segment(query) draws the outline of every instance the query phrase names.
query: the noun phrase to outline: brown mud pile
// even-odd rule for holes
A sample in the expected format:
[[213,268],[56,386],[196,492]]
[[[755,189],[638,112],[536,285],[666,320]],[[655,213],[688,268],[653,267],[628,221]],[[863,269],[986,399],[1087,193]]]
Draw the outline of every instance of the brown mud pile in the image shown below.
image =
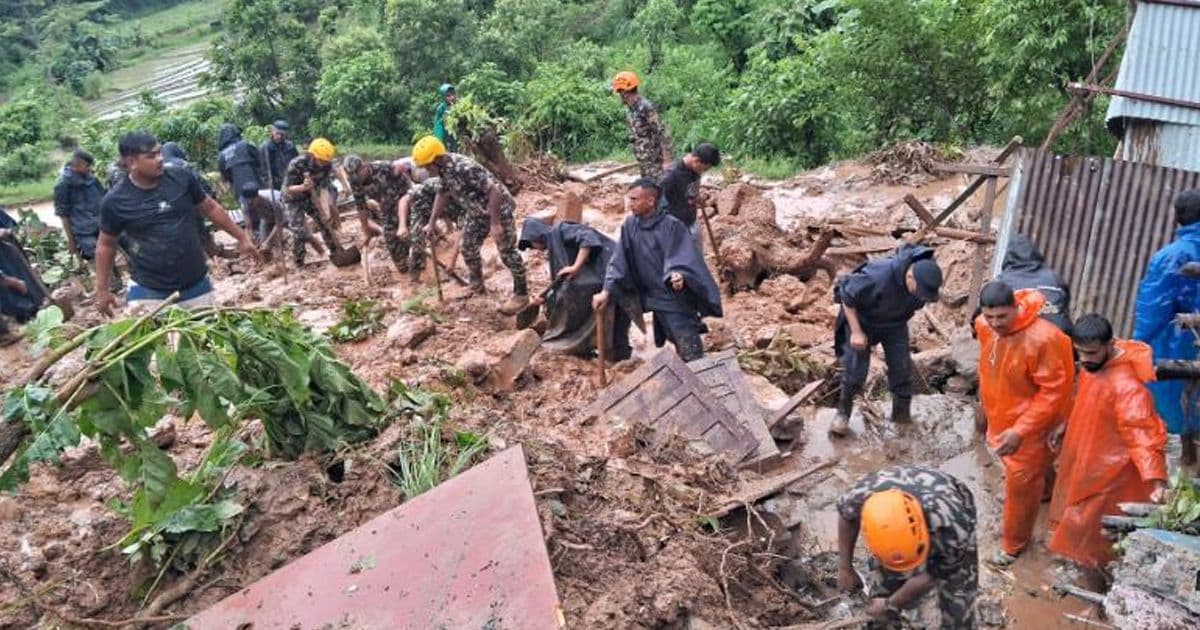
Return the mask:
[[[447,393],[453,398],[452,428],[487,433],[494,447],[524,443],[541,520],[569,628],[684,628],[694,617],[723,628],[783,626],[848,614],[830,579],[828,521],[834,499],[858,474],[889,463],[918,462],[937,465],[970,448],[969,422],[960,412],[931,411],[909,431],[856,416],[857,440],[834,444],[824,435],[828,420],[809,408],[781,465],[803,467],[834,455],[842,464],[791,486],[771,508],[739,509],[720,521],[704,518],[717,502],[754,474],[735,470],[675,440],[653,451],[637,448],[637,434],[597,441],[594,427],[583,426],[582,410],[600,391],[593,361],[539,352],[510,393],[475,385],[454,364],[483,341],[513,334],[513,321],[494,311],[511,285],[490,243],[484,249],[490,296],[466,298],[466,289],[443,277],[446,303],[438,304],[430,278],[417,287],[392,268],[380,244],[371,246],[373,284],[368,286],[358,268],[337,269],[322,261],[298,271],[215,264],[218,303],[245,307],[295,305],[303,320],[319,330],[338,322],[343,299],[373,297],[387,309],[386,325],[403,318],[429,318],[435,334],[408,349],[381,331],[363,342],[338,345],[338,355],[380,392],[393,379]],[[38,467],[20,495],[0,499],[0,627],[26,627],[42,623],[85,626],[84,619],[121,620],[138,617],[153,571],[129,565],[114,544],[127,527],[105,504],[124,497],[120,482],[85,445],[58,467]],[[200,611],[273,570],[400,503],[404,498],[388,472],[406,428],[394,425],[366,446],[336,456],[237,468],[231,476],[250,504],[224,559],[163,612],[185,616]],[[833,248],[855,246],[857,237],[828,229],[831,221],[889,234],[918,225],[900,199],[910,192],[931,207],[944,206],[962,187],[960,179],[922,181],[920,186],[875,185],[871,165],[845,163],[806,173],[775,185],[741,184],[739,215],[728,213],[730,189],[712,191],[719,211],[711,218],[718,240],[787,243],[801,252],[827,233]],[[768,268],[756,288],[726,297],[724,318],[709,321],[708,350],[737,347],[776,367],[794,359],[819,371],[833,368],[832,327],[836,315],[829,273],[816,273],[805,279]],[[953,337],[966,336],[965,303],[973,244],[932,239],[947,275],[946,299],[913,322],[914,352],[941,352]],[[569,187],[582,191],[585,221],[614,236],[623,217],[623,175]],[[548,176],[560,167],[549,160],[521,167],[527,183],[518,198],[518,218],[553,211],[567,185]],[[171,453],[183,470],[198,460],[209,438],[202,422],[175,419]],[[32,360],[26,343],[0,350],[7,388]],[[534,291],[549,283],[544,255],[530,251],[526,256]],[[862,253],[824,255],[835,273],[844,273],[867,259]],[[781,585],[780,572],[790,555],[804,557],[802,579],[789,578],[796,590]],[[625,370],[652,354],[652,345],[634,331],[635,360]],[[167,571],[152,598],[183,583],[184,574]],[[804,383],[781,369],[771,374],[789,394]],[[941,375],[924,389],[937,392],[947,378]],[[344,234],[356,240],[354,221],[345,221]],[[873,387],[884,389],[877,360]],[[968,203],[960,218],[967,222],[973,209]]]

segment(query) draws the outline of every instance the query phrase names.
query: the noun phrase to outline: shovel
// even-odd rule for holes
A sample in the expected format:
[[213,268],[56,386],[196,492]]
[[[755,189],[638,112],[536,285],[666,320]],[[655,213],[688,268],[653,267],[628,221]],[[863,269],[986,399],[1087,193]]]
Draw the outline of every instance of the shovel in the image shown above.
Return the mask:
[[352,246],[348,248],[340,248],[336,251],[331,253],[329,257],[330,262],[337,267],[345,267],[360,264],[362,257],[361,252],[357,246]]
[[[538,302],[530,301],[531,302],[521,309],[516,315],[516,329],[519,330],[527,329],[536,322],[541,310],[541,306]],[[537,296],[544,300],[548,295],[562,284],[564,278],[560,277],[553,280],[555,281]]]

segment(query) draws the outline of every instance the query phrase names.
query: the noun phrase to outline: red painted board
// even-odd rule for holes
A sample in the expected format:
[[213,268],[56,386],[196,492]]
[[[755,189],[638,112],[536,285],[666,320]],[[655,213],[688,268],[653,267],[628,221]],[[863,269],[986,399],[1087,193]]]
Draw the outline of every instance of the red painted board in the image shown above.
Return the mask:
[[556,630],[560,627],[561,611],[521,447],[516,445],[298,559],[185,622],[189,630],[241,630],[342,628],[367,629],[405,629]]

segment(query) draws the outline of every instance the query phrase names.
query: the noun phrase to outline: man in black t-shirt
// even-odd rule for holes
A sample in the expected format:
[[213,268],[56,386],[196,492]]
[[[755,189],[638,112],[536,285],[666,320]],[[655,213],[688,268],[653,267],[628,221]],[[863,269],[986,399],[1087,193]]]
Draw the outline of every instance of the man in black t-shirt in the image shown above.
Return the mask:
[[660,204],[668,213],[683,222],[703,252],[703,245],[700,228],[697,222],[699,183],[702,175],[710,169],[720,164],[720,154],[717,148],[709,143],[703,143],[671,166],[663,177],[660,184],[661,191]]
[[204,192],[195,176],[176,164],[165,164],[156,137],[146,132],[133,132],[121,137],[118,150],[129,173],[102,200],[100,210],[100,233],[97,249],[97,308],[104,314],[112,315],[115,298],[106,286],[118,238],[123,238],[130,261],[134,283],[126,296],[130,305],[151,306],[176,292],[180,293],[179,306],[193,308],[212,304],[212,292],[202,243],[195,225],[198,212],[238,240],[240,254],[258,260],[258,253],[248,237],[232,220],[226,210]]

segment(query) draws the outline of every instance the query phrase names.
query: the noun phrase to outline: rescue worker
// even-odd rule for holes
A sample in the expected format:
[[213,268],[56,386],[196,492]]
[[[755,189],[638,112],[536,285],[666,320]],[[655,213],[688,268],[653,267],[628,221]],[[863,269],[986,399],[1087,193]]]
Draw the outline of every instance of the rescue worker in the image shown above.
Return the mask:
[[854,549],[860,532],[871,555],[869,563],[875,571],[867,612],[875,621],[868,627],[898,627],[905,610],[917,607],[928,592],[936,588],[941,629],[962,630],[976,627],[975,604],[978,593],[978,567],[976,533],[976,515],[973,494],[961,480],[938,470],[914,466],[895,466],[871,473],[858,480],[838,501],[839,587],[848,592],[856,591],[862,584],[853,564]]
[[[366,162],[356,155],[349,155],[343,161],[343,166],[354,189],[360,220],[367,231],[372,234],[376,233],[372,222],[382,226],[382,233],[390,256],[398,272],[405,273],[408,269],[408,253],[397,234],[399,226],[399,202],[410,190],[412,182],[401,161],[378,161]],[[373,208],[367,202],[374,201]]]
[[262,143],[260,150],[264,159],[265,167],[264,171],[267,176],[269,187],[275,190],[280,190],[283,184],[287,167],[299,154],[294,144],[288,139],[289,125],[284,119],[274,121],[269,138]]
[[1155,379],[1150,347],[1139,341],[1113,339],[1112,325],[1100,315],[1092,314],[1081,317],[1074,327],[1073,342],[1085,372],[1080,373],[1074,403],[1066,424],[1057,428],[1050,441],[1055,448],[1061,444],[1058,475],[1051,506],[1051,534],[1048,545],[1051,551],[1090,569],[1100,569],[1113,559],[1110,542],[1102,534],[1101,519],[1106,514],[1119,514],[1119,502],[1161,502],[1165,497],[1168,476],[1165,457],[1166,431],[1154,408],[1153,398],[1145,384]]
[[979,298],[983,313],[974,323],[980,346],[979,393],[986,422],[988,443],[1005,466],[1005,496],[1002,545],[989,560],[995,565],[1006,566],[1014,562],[1029,544],[1044,491],[1047,470],[1053,458],[1047,439],[1052,429],[1064,418],[1069,407],[1074,378],[1074,363],[1070,339],[1051,323],[1038,317],[1046,299],[1039,291],[1030,289],[1015,291],[1004,282],[992,281],[983,287]]
[[908,322],[921,307],[938,299],[943,277],[932,250],[921,246],[904,245],[892,256],[866,262],[849,274],[838,278],[834,291],[835,300],[840,306],[835,332],[835,351],[843,368],[841,390],[837,414],[829,430],[835,437],[848,434],[854,399],[866,382],[873,345],[882,345],[886,361],[888,385],[892,396],[892,422],[903,423],[911,422],[912,377]]
[[450,152],[458,152],[457,138],[446,128],[446,116],[457,101],[456,89],[452,84],[444,83],[439,88],[439,102],[435,110],[433,132],[434,136],[445,145]]
[[[1200,312],[1200,281],[1181,275],[1181,269],[1189,263],[1200,262],[1200,189],[1182,192],[1175,198],[1174,206],[1177,228],[1174,240],[1152,256],[1139,288],[1135,310],[1133,339],[1150,344],[1154,361],[1173,360],[1196,360],[1200,355],[1193,332],[1174,325],[1176,314]],[[1200,433],[1200,422],[1195,395],[1187,390],[1185,381],[1168,380],[1147,384],[1154,397],[1157,411],[1165,423],[1167,432],[1179,436],[1181,447],[1180,463],[1185,466],[1197,466],[1197,438]]]
[[[603,288],[606,269],[616,248],[616,242],[589,226],[569,221],[562,221],[552,226],[539,219],[531,217],[525,220],[518,245],[520,250],[533,249],[546,252],[552,283],[546,294],[534,297],[533,302],[547,305],[547,321],[551,323],[543,337],[543,347],[569,354],[589,355],[596,349],[594,312],[591,298]],[[610,360],[620,361],[630,358],[632,352],[628,336],[630,321],[623,309],[617,307],[611,332],[607,330],[605,347],[611,351]]]
[[278,224],[282,229],[286,212],[281,192],[268,188],[259,188],[249,181],[239,193],[245,203],[260,219],[262,226],[262,233],[254,240],[261,245],[268,245],[264,242]]
[[617,74],[612,81],[612,88],[621,98],[627,109],[626,113],[633,153],[639,165],[641,177],[659,181],[665,169],[669,167],[674,159],[669,134],[655,105],[638,93],[640,79],[634,72],[624,71]]
[[[429,253],[429,242],[425,228],[429,222],[435,200],[442,187],[441,178],[427,177],[423,169],[412,169],[412,177],[416,183],[399,202],[397,237],[400,242],[400,252],[407,256],[410,281],[418,282],[426,264],[426,258]],[[441,215],[442,219],[459,224],[467,213],[454,197],[450,197]]]
[[696,241],[699,248],[703,252],[702,228],[697,220],[699,183],[703,173],[720,164],[721,158],[719,150],[712,143],[702,143],[680,160],[673,163],[668,169],[661,182],[662,193],[661,203],[668,213],[683,222]]
[[97,250],[97,289],[95,303],[101,313],[111,316],[116,299],[108,289],[108,274],[111,269],[118,239],[124,236],[134,282],[126,295],[132,310],[151,308],[176,292],[180,293],[179,307],[195,308],[212,304],[213,292],[201,241],[195,227],[195,214],[201,213],[237,240],[241,254],[256,260],[259,256],[250,239],[232,220],[224,208],[205,193],[194,176],[185,169],[165,164],[156,137],[145,132],[132,132],[121,137],[118,148],[129,174],[107,193],[101,204],[101,222]]
[[682,222],[666,213],[658,203],[659,188],[654,181],[644,178],[631,183],[624,200],[629,215],[622,224],[618,244],[606,271],[603,289],[592,298],[595,309],[607,308],[610,297],[615,295],[619,303],[629,298],[636,299],[642,310],[653,312],[655,346],[662,347],[668,341],[672,341],[678,355],[685,361],[699,359],[705,354],[700,334],[708,332],[702,317],[722,317],[720,292],[699,250]]
[[1030,239],[1024,235],[1018,233],[1011,236],[1002,265],[1001,273],[994,279],[1004,282],[1015,290],[1026,289],[1038,289],[1047,300],[1039,315],[1056,326],[1070,337],[1072,326],[1070,316],[1070,289],[1059,274],[1046,265],[1044,256]]
[[504,315],[513,315],[528,304],[528,288],[524,262],[516,247],[517,236],[514,222],[515,200],[505,187],[484,167],[466,156],[448,152],[440,140],[432,136],[425,136],[414,146],[412,158],[415,166],[426,169],[441,180],[441,191],[437,193],[429,222],[424,229],[427,236],[432,236],[437,222],[453,197],[466,208],[465,224],[462,231],[461,250],[469,271],[469,280],[472,291],[478,295],[486,292],[480,248],[490,231],[499,251],[500,258],[511,273],[513,282],[513,295],[497,310]]
[[[95,248],[99,236],[100,216],[100,203],[105,193],[105,189],[94,175],[94,157],[82,149],[75,149],[71,159],[63,168],[59,179],[54,188],[54,213],[60,218],[67,241],[68,250],[82,260],[95,274]],[[111,276],[113,284],[110,290],[117,291],[121,289],[120,276],[116,272]]]
[[[329,223],[329,216],[337,211],[324,192],[332,186],[333,176],[344,177],[343,173],[335,173],[333,162],[336,147],[325,138],[318,138],[310,142],[304,154],[292,160],[285,173],[283,190],[287,227],[292,236],[292,259],[297,268],[303,266],[306,256],[306,244],[311,245],[322,255],[328,248],[331,258],[344,251]],[[325,247],[312,237],[306,224],[306,219],[312,219],[321,235]],[[346,183],[347,191],[351,187]]]
[[[236,196],[247,182],[252,182],[261,187],[262,179],[261,174],[263,165],[261,164],[257,148],[248,141],[243,139],[239,128],[231,123],[225,123],[219,128],[218,145],[218,172]],[[250,214],[244,204],[240,207],[245,223],[251,234],[258,233],[258,218]]]
[[6,346],[21,339],[20,331],[11,322],[22,323],[30,320],[49,299],[46,289],[29,263],[15,234],[18,224],[0,205],[0,346]]

